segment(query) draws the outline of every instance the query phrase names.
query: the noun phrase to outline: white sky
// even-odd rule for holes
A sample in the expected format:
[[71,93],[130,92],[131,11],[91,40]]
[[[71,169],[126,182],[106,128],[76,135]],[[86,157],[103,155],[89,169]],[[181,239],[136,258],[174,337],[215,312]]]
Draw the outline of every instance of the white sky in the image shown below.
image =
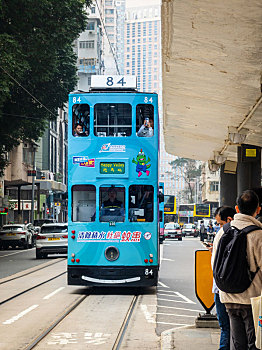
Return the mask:
[[143,7],[153,5],[159,5],[161,4],[161,0],[126,0],[126,8],[141,7],[139,6]]

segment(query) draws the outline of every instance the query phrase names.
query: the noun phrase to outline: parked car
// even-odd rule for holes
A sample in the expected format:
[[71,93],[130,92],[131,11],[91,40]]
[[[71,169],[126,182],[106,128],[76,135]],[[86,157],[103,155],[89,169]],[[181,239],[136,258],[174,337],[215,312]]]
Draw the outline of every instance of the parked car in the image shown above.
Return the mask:
[[5,249],[6,249],[10,246],[14,248],[17,246],[23,247],[25,249],[31,248],[34,246],[35,242],[35,233],[33,225],[30,223],[28,224],[12,224],[4,225],[1,230],[0,233],[0,246],[1,246]]
[[36,259],[46,258],[48,254],[67,254],[68,240],[68,227],[67,223],[50,223],[48,224],[43,224],[39,233],[36,238]]
[[182,232],[180,227],[178,223],[170,222],[168,223],[166,223],[165,226],[164,232],[165,238],[176,238],[181,241],[182,239]]
[[198,235],[198,233],[195,225],[193,224],[184,224],[182,230],[183,237],[184,236],[192,236],[197,237]]

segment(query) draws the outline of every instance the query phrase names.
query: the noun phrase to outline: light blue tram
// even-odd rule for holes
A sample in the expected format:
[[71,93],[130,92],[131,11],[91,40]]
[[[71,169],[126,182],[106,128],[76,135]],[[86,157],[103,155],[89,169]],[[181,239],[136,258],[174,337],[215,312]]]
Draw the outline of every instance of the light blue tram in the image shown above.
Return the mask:
[[92,76],[92,88],[88,93],[78,92],[69,95],[68,148],[68,285],[111,286],[152,286],[157,284],[159,263],[158,218],[159,199],[158,192],[158,142],[158,95],[153,93],[140,93],[135,90],[135,76]]

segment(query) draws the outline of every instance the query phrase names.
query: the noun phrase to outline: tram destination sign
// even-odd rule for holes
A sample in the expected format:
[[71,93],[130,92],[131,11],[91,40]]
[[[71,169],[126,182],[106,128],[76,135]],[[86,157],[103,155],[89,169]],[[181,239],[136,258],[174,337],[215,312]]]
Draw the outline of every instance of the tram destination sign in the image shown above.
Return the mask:
[[91,78],[91,88],[98,89],[136,89],[137,85],[136,76],[126,75],[128,76],[122,75],[110,75],[112,76],[106,75],[92,75]]
[[125,163],[123,162],[101,162],[100,165],[100,174],[125,174]]

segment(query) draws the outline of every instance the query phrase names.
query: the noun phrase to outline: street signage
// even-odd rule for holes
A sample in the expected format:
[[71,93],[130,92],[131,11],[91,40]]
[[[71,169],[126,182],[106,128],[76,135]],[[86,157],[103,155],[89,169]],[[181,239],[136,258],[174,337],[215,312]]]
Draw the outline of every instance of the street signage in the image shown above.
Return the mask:
[[137,85],[136,76],[128,75],[111,75],[113,76],[105,75],[92,75],[91,78],[91,88],[104,89],[104,88],[108,89],[110,88],[117,89],[136,89]]
[[213,274],[211,266],[211,252],[208,250],[197,250],[195,253],[195,292],[198,299],[208,314],[209,314],[214,306],[214,294],[212,293],[213,279]]
[[27,172],[27,176],[36,176],[36,170],[28,170]]

